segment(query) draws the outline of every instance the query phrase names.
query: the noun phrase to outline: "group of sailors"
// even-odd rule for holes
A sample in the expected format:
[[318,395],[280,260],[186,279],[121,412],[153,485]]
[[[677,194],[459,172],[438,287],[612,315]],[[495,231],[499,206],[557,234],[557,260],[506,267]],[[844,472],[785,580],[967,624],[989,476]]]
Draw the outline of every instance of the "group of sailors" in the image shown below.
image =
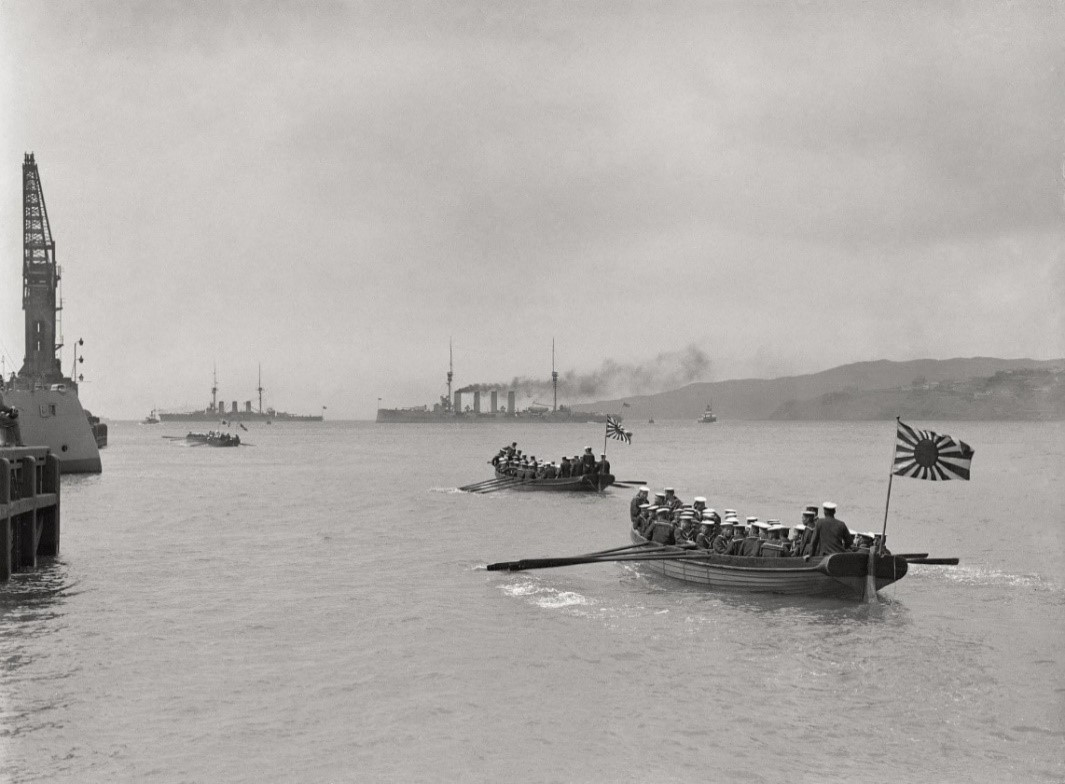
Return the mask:
[[836,515],[837,505],[827,501],[822,505],[823,513],[820,517],[817,505],[806,506],[802,513],[802,521],[794,525],[784,525],[777,519],[762,521],[757,517],[749,516],[742,522],[735,509],[725,509],[723,515],[708,507],[705,497],[696,497],[691,505],[684,504],[676,495],[673,488],[666,488],[650,497],[650,489],[644,485],[630,503],[631,526],[646,539],[662,545],[673,545],[725,555],[756,557],[809,557],[849,551],[868,552],[870,548],[877,548],[886,555],[889,551],[881,547],[880,534],[869,532],[853,532]]
[[610,474],[610,464],[604,452],[596,459],[591,446],[586,446],[583,453],[572,457],[564,456],[558,461],[538,460],[535,455],[525,455],[517,447],[517,441],[502,448],[490,461],[498,473],[520,479],[550,479],[602,475]]

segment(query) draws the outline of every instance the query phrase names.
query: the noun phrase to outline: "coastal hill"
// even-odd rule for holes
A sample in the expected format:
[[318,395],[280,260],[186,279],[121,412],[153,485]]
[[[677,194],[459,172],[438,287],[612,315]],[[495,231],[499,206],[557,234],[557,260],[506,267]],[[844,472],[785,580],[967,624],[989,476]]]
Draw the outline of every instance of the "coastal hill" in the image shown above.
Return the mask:
[[771,379],[745,379],[694,383],[678,389],[652,395],[626,397],[573,406],[577,410],[614,412],[631,421],[655,419],[698,419],[709,403],[720,420],[874,420],[901,417],[948,420],[955,419],[1065,419],[1065,359],[1041,360],[976,357],[941,360],[925,359],[899,362],[884,360],[848,364],[812,374]]

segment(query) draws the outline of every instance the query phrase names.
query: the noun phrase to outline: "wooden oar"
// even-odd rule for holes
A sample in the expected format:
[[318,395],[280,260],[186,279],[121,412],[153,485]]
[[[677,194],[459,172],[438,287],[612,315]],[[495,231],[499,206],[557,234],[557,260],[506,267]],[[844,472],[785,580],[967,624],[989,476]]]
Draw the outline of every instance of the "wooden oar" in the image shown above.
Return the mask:
[[497,484],[503,482],[508,482],[512,480],[512,477],[498,477],[475,483],[457,488],[460,490],[470,492],[478,490],[482,488]]
[[520,484],[520,480],[514,479],[510,479],[506,480],[501,480],[496,484],[480,488],[471,492],[484,494],[508,488],[516,484]]
[[625,487],[638,487],[646,484],[645,482],[638,480],[615,480],[614,485]]
[[[502,562],[487,565],[486,569],[492,571],[516,571],[596,563],[619,562],[633,562],[665,560],[701,560],[715,555],[707,551],[695,552],[687,550],[672,550],[668,552],[659,551],[644,553],[622,553],[615,555],[592,557],[576,556],[555,558],[523,559],[518,561]],[[798,567],[796,568],[820,569],[820,564],[810,567]]]
[[923,558],[906,558],[907,562],[911,564],[940,565],[958,565],[960,561],[958,557],[950,557],[934,558],[925,557]]
[[892,554],[896,556],[894,557],[899,557],[907,559],[915,559],[926,558],[930,555],[927,553],[907,553],[905,554]]
[[459,487],[458,490],[469,492],[498,481],[498,479],[491,479]]
[[626,551],[630,551],[637,552],[642,549],[647,547],[662,548],[667,546],[652,542],[644,542],[642,543],[582,554],[580,557],[592,558],[612,554],[617,554]]

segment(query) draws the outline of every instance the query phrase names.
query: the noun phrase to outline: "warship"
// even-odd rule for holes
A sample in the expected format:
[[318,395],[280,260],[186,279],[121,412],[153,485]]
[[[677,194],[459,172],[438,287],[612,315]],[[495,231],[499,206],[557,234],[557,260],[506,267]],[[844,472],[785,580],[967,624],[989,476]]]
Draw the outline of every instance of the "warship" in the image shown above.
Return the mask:
[[258,377],[258,410],[252,409],[252,401],[246,399],[242,408],[238,406],[238,401],[232,401],[228,411],[224,400],[218,401],[218,387],[216,368],[212,374],[211,401],[204,409],[189,411],[153,411],[159,422],[258,422],[322,422],[325,415],[301,415],[278,411],[271,407],[263,408],[262,399],[263,390],[260,365]]
[[[376,423],[489,423],[499,421],[517,421],[524,423],[605,423],[608,417],[605,413],[576,411],[564,405],[558,405],[558,374],[554,365],[554,342],[552,348],[552,382],[554,397],[553,405],[549,406],[535,401],[520,411],[516,406],[516,390],[500,385],[474,385],[453,391],[453,349],[449,344],[449,369],[446,376],[447,392],[431,407],[427,405],[404,408],[377,408]],[[463,397],[467,394],[472,394],[472,404],[463,408]],[[488,407],[484,410],[481,393],[488,393]],[[500,404],[500,392],[506,393],[506,404]]]
[[23,309],[25,313],[25,359],[19,372],[3,383],[3,398],[8,406],[18,410],[17,422],[21,443],[30,446],[46,446],[59,458],[61,473],[99,473],[103,470],[98,446],[106,444],[106,426],[81,407],[76,379],[77,357],[71,377],[64,375],[57,354],[62,347],[61,322],[62,299],[58,292],[62,269],[56,262],[55,249],[38,170],[33,153],[26,153],[23,165],[24,246],[23,269]]

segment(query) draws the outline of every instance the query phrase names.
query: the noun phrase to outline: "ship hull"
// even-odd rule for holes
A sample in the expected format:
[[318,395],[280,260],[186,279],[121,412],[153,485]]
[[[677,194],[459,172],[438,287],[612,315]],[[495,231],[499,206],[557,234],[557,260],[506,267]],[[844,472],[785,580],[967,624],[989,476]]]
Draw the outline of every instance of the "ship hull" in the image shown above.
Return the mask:
[[221,414],[217,412],[203,411],[195,412],[158,413],[159,422],[181,422],[216,423],[224,420],[228,422],[320,422],[325,418],[320,415],[296,415],[280,412],[272,414],[253,412],[238,412]]
[[7,404],[19,410],[18,421],[22,443],[28,446],[47,446],[60,459],[60,469],[63,474],[82,473],[102,473],[102,464],[97,441],[87,416],[76,393],[70,388],[49,388],[45,389],[23,390],[17,389],[5,391],[4,396]]
[[396,423],[415,424],[419,423],[464,424],[483,424],[499,422],[513,423],[562,424],[605,423],[609,417],[605,414],[573,412],[567,413],[550,412],[543,414],[531,414],[523,412],[516,415],[510,415],[502,413],[474,413],[470,412],[457,415],[418,409],[377,409],[376,423]]

